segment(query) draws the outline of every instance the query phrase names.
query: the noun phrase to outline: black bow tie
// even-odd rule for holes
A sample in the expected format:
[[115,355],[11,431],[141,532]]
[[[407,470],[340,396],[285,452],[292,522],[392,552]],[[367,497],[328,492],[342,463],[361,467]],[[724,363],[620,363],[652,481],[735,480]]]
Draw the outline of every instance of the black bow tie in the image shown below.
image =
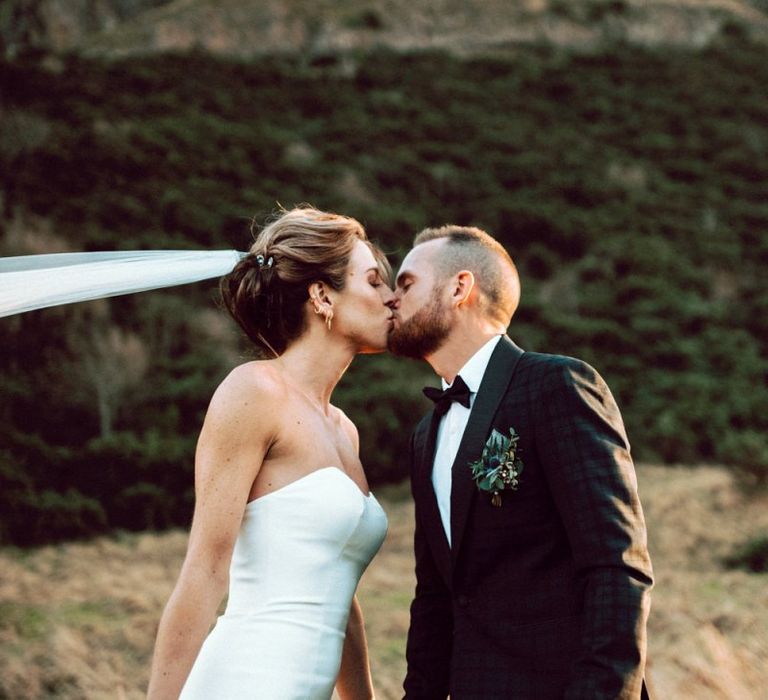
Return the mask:
[[443,391],[434,387],[425,387],[422,392],[435,403],[434,413],[439,417],[443,416],[449,409],[453,401],[456,401],[468,408],[470,407],[470,390],[460,376],[457,376],[451,386]]

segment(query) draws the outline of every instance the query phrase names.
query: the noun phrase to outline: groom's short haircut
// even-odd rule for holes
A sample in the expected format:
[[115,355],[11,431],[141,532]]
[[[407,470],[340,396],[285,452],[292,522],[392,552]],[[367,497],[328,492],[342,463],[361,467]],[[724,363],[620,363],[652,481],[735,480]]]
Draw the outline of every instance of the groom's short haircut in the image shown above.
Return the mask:
[[442,247],[437,259],[437,275],[444,280],[462,270],[471,271],[482,294],[485,311],[492,318],[508,326],[517,308],[520,297],[520,281],[516,267],[510,256],[503,246],[486,232],[478,228],[453,225],[447,225],[437,228],[427,228],[420,232],[414,240],[414,246],[436,239],[446,239],[446,245]]

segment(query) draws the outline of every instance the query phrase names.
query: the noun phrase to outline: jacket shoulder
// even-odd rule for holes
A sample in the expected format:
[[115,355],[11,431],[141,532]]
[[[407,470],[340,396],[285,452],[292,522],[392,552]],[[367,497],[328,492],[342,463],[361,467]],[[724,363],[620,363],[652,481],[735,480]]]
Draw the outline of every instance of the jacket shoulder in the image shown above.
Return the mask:
[[541,353],[526,351],[521,359],[522,364],[530,371],[550,372],[563,371],[596,371],[589,364],[577,358],[565,355]]
[[544,384],[542,388],[575,383],[602,384],[603,380],[595,369],[586,362],[577,358],[565,355],[530,352],[526,352],[521,359],[521,368],[524,374],[528,375],[529,379],[534,379]]

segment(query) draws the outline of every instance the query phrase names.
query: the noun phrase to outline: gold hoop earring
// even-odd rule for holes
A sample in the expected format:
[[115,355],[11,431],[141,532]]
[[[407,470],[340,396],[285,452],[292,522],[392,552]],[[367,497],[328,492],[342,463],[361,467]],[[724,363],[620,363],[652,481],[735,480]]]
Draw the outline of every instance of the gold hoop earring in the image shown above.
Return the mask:
[[330,333],[331,330],[331,326],[333,315],[333,311],[329,310],[328,314],[326,316],[326,322],[327,328]]

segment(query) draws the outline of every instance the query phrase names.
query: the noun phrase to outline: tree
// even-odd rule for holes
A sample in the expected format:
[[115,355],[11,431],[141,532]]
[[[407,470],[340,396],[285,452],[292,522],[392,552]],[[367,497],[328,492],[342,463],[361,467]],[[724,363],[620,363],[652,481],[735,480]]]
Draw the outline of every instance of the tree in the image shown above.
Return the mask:
[[79,313],[67,331],[66,340],[72,363],[66,370],[76,393],[90,400],[95,398],[99,421],[100,436],[105,439],[111,435],[118,412],[128,393],[142,381],[146,373],[149,362],[146,346],[138,335],[124,330],[111,321],[106,300],[84,306],[90,307],[90,314],[86,309]]

